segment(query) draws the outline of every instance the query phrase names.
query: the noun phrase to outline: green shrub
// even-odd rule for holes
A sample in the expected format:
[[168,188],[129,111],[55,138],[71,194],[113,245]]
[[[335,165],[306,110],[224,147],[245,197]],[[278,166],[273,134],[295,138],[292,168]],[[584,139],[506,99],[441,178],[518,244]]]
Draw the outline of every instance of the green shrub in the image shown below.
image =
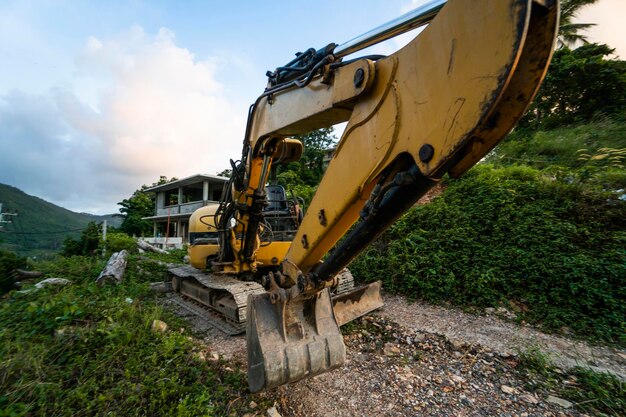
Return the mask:
[[15,269],[26,267],[26,260],[9,251],[0,250],[0,294],[4,294],[14,288],[15,280],[12,273]]
[[106,260],[99,257],[87,256],[72,256],[70,257],[58,256],[51,260],[41,261],[37,263],[37,268],[49,277],[59,277],[68,279],[74,282],[91,282],[95,280],[106,264]]
[[107,250],[107,253],[111,253],[118,252],[122,250],[126,250],[130,253],[137,253],[137,244],[134,238],[124,233],[118,232],[109,232],[107,235],[105,246]]
[[565,327],[579,335],[623,343],[626,311],[626,258],[624,248],[626,241],[626,202],[619,200],[615,193],[601,191],[590,186],[547,177],[536,169],[525,167],[494,168],[485,164],[475,168],[460,180],[449,181],[447,190],[428,205],[416,207],[406,214],[373,245],[356,259],[350,267],[356,277],[370,281],[383,278],[386,289],[437,302],[445,300],[462,305],[493,306],[509,302],[524,306],[519,318],[557,330]]
[[184,258],[187,254],[187,247],[185,246],[180,249],[171,249],[164,253],[146,252],[143,256],[156,260],[163,262],[170,263],[183,263]]
[[80,238],[76,240],[68,236],[64,242],[64,247],[62,253],[64,256],[89,255],[94,255],[98,253],[99,243],[100,245],[101,227],[94,222],[90,222],[82,232]]

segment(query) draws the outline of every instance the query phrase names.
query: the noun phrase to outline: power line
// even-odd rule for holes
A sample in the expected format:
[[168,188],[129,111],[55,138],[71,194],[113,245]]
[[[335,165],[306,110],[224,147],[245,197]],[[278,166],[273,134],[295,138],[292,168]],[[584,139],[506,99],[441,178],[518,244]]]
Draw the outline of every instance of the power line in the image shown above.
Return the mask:
[[64,233],[75,232],[84,230],[84,228],[80,228],[78,229],[70,229],[58,231],[54,231],[34,232],[7,232],[9,233],[19,235],[24,235],[45,234],[60,234]]

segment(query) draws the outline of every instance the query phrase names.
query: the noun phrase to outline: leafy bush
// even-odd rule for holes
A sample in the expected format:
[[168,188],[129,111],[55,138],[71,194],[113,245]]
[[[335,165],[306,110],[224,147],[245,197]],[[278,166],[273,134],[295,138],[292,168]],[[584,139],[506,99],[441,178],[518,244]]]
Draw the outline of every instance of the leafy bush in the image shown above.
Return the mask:
[[107,235],[106,243],[105,245],[108,253],[118,252],[122,250],[126,250],[130,253],[134,253],[137,252],[137,244],[134,238],[124,233],[118,232],[108,232]]
[[9,251],[0,250],[0,294],[3,294],[13,289],[15,281],[11,271],[26,266],[26,260]]
[[540,171],[526,167],[494,168],[488,165],[476,167],[460,180],[449,181],[447,190],[428,205],[416,207],[406,214],[373,245],[356,259],[350,267],[356,276],[369,281],[383,278],[386,288],[432,301],[450,301],[461,305],[494,306],[510,301],[523,307],[520,318],[557,330],[565,326],[580,335],[623,343],[626,308],[626,258],[624,248],[626,241],[626,202],[619,200],[615,193],[605,192],[580,183],[570,183],[545,176]]
[[37,268],[51,277],[60,277],[69,279],[75,282],[91,282],[95,280],[106,264],[106,260],[99,257],[85,256],[75,256],[67,257],[59,256],[51,260],[41,261],[37,263]]
[[96,224],[95,222],[91,222],[82,232],[80,238],[76,240],[69,237],[64,241],[64,248],[61,254],[66,257],[100,255],[105,247],[108,255],[114,252],[118,252],[122,250],[126,250],[130,253],[137,252],[136,240],[125,233],[114,230],[108,230],[106,243],[102,241],[102,233],[101,226]]
[[96,253],[100,243],[101,230],[99,225],[94,222],[90,222],[82,232],[79,240],[76,240],[68,236],[64,242],[64,247],[62,253],[64,256],[87,255],[92,255]]

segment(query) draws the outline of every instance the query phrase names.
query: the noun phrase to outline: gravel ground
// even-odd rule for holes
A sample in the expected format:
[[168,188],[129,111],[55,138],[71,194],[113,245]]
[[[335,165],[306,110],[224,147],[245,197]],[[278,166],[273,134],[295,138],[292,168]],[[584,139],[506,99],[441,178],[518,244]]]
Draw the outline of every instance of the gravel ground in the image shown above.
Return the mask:
[[[348,359],[344,367],[325,374],[275,389],[262,396],[275,398],[277,408],[282,416],[480,416],[586,416],[549,392],[527,390],[528,382],[516,369],[517,363],[514,351],[536,345],[559,361],[559,366],[566,367],[584,363],[624,376],[624,353],[604,347],[594,347],[562,337],[544,334],[528,326],[520,326],[502,320],[495,315],[474,316],[456,309],[409,302],[404,297],[385,295],[385,308],[343,327]],[[204,321],[171,304],[176,312],[190,321],[195,331],[215,354],[245,366],[245,336],[229,337],[207,325]],[[265,410],[252,409],[248,416],[265,415]]]
[[349,359],[346,365],[340,369],[278,389],[281,399],[283,416],[505,416],[585,416],[579,412],[545,401],[546,393],[535,394],[524,390],[525,382],[514,370],[517,363],[513,356],[498,354],[479,345],[452,344],[444,336],[412,331],[381,316],[367,316],[348,331],[345,337]]
[[555,364],[565,369],[577,366],[587,367],[602,372],[611,372],[626,381],[626,351],[600,346],[593,346],[587,343],[556,335],[545,334],[531,326],[518,324],[503,320],[497,316],[513,318],[515,314],[504,309],[487,309],[490,313],[484,316],[470,315],[456,308],[430,305],[422,302],[412,303],[402,296],[385,295],[385,307],[378,313],[387,318],[411,329],[442,335],[454,342],[478,344],[504,354],[512,354],[530,347],[536,347],[550,356]]

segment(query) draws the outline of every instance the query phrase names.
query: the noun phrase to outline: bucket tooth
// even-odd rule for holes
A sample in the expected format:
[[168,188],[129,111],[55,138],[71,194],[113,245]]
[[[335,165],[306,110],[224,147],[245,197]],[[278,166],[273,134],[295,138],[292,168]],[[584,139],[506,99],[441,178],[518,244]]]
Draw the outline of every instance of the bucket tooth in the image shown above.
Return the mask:
[[319,374],[341,366],[345,362],[346,353],[345,346],[334,314],[329,291],[325,289],[310,299],[294,301],[272,303],[268,293],[249,296],[247,314],[248,381],[250,392],[257,392]]

